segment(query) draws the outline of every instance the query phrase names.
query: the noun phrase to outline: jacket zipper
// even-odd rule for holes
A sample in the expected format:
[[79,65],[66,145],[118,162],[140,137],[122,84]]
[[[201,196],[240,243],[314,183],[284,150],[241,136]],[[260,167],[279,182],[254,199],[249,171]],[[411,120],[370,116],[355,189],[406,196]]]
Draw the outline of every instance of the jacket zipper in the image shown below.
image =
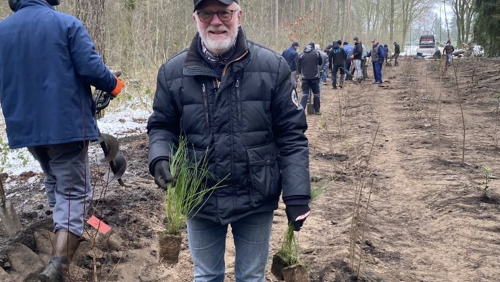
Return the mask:
[[244,57],[248,52],[248,50],[246,50],[241,56],[232,61],[231,61],[227,64],[226,65],[223,70],[222,76],[223,78],[226,73],[228,66],[234,62],[238,61]]
[[239,87],[240,81],[241,80],[237,79],[235,84],[237,99],[237,104],[238,118],[238,122],[241,126],[241,114],[242,108],[241,104],[240,89]]
[[202,94],[204,102],[205,116],[205,122],[208,129],[209,127],[209,111],[207,97],[206,92],[206,88],[204,82],[202,85]]

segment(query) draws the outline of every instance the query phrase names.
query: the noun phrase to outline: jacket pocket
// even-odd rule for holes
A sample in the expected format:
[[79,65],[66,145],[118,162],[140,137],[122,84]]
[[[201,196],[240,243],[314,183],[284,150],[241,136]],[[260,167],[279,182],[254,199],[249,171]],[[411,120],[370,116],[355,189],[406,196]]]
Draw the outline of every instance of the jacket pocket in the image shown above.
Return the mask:
[[277,158],[278,154],[274,142],[266,145],[252,148],[247,148],[247,153],[250,177],[252,184],[251,195],[253,204],[257,205],[264,202],[272,201],[278,198],[281,190],[281,178],[279,170],[279,164]]

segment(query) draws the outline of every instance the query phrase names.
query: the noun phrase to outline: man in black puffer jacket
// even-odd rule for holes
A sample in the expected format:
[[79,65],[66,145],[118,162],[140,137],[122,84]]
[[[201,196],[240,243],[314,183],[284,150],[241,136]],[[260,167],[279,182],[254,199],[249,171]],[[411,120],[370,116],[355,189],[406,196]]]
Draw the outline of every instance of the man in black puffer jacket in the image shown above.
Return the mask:
[[298,65],[297,72],[301,77],[302,83],[302,89],[301,106],[305,109],[309,99],[310,91],[314,94],[313,100],[314,108],[314,113],[317,115],[321,115],[320,108],[320,89],[319,82],[320,76],[319,67],[323,64],[323,60],[321,54],[315,50],[315,44],[311,42],[306,47],[303,53],[299,57],[299,61]]
[[305,135],[307,125],[304,111],[300,106],[290,78],[291,71],[285,59],[272,51],[248,40],[240,26],[243,13],[236,0],[194,0],[195,8],[193,15],[198,31],[188,50],[170,59],[159,70],[152,114],[147,125],[149,140],[149,168],[159,186],[165,189],[172,176],[169,170],[170,147],[178,143],[180,135],[185,136],[188,142],[189,155],[199,157],[208,149],[209,169],[224,186],[215,190],[198,213],[187,221],[188,241],[194,264],[194,281],[224,281],[224,257],[227,226],[231,224],[236,249],[235,270],[236,281],[265,281],[265,269],[269,251],[269,242],[274,210],[278,208],[278,203],[281,192],[285,204],[288,219],[298,232],[309,213],[310,189],[308,155],[308,141]]
[[345,71],[345,62],[347,55],[344,49],[340,47],[341,41],[339,40],[333,42],[332,48],[329,53],[329,64],[332,69],[331,73],[332,79],[332,88],[337,90],[337,72],[341,71],[340,72],[340,80],[338,85],[341,89],[343,87]]

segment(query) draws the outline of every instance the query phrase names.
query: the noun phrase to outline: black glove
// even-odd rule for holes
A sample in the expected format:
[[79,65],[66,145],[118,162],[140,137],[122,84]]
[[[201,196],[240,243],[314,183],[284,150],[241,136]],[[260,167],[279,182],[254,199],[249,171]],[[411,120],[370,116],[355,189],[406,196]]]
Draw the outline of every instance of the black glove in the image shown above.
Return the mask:
[[171,174],[169,161],[164,159],[156,162],[154,166],[154,179],[156,184],[161,188],[165,190],[167,189],[167,185],[168,183],[173,181],[174,179]]
[[291,206],[286,206],[286,212],[289,225],[291,222],[294,226],[294,231],[299,231],[307,217],[310,215],[310,209],[308,205],[293,205]]

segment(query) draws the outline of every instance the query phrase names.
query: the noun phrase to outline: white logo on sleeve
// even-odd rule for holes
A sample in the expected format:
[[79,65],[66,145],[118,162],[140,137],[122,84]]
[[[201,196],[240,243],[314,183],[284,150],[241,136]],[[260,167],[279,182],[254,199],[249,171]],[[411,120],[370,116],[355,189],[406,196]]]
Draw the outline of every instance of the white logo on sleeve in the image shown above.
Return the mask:
[[291,99],[293,103],[296,107],[299,107],[300,103],[299,105],[299,98],[297,93],[294,87],[292,90],[291,97]]

